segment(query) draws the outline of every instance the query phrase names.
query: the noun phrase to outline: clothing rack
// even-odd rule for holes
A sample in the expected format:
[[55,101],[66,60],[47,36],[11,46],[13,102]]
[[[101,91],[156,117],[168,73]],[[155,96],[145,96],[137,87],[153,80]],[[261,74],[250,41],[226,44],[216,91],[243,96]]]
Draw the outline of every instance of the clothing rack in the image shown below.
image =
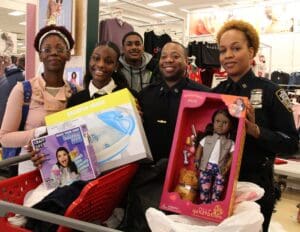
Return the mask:
[[122,2],[136,7],[148,10],[151,12],[155,12],[163,14],[175,19],[176,20],[162,22],[154,23],[148,23],[143,25],[137,26],[140,27],[155,26],[166,25],[175,23],[179,23],[179,22],[183,23],[182,39],[181,37],[182,42],[184,42],[184,28],[185,19],[182,17],[174,15],[168,12],[164,11],[151,7],[146,6],[139,3],[133,2],[131,2],[127,0],[119,0],[119,2]]
[[203,42],[216,43],[216,39],[214,35],[210,34],[204,34],[206,35],[191,36],[187,37],[189,38],[188,41],[191,42],[191,40],[195,40],[201,42]]
[[166,25],[180,22],[178,20],[174,20],[174,21],[163,22],[157,23],[149,23],[142,25],[137,26],[139,27],[146,27],[153,26]]
[[[166,25],[176,23],[181,23],[184,25],[182,26],[183,30],[182,31],[181,42],[184,42],[184,34],[185,36],[184,27],[185,19],[182,17],[175,15],[172,14],[168,12],[157,9],[156,8],[147,6],[136,2],[132,2],[127,0],[118,0],[118,5],[111,3],[109,7],[107,9],[111,8],[115,6],[122,7],[122,3],[130,5],[134,7],[143,9],[147,10],[151,12],[155,12],[166,15],[167,16],[173,19],[174,20],[166,21],[159,21],[155,18],[156,22],[154,21],[153,23],[149,23],[150,20],[141,19],[130,16],[123,16],[124,19],[128,18],[127,19],[135,21],[140,23],[142,24],[137,25],[133,25],[140,28],[154,26]],[[102,16],[110,14],[111,13],[104,13],[99,15]],[[178,33],[175,33],[175,35],[179,35],[179,31]]]
[[[118,17],[131,20],[145,24],[148,22],[146,21],[132,16],[126,15],[123,14],[123,10],[122,9],[118,9],[116,10],[112,10],[114,11],[104,13],[100,13],[99,15],[99,17],[101,21],[103,16],[108,16],[108,15],[112,17],[117,17],[114,14],[118,12],[122,13],[120,14],[122,15]],[[138,24],[137,26],[139,26]]]

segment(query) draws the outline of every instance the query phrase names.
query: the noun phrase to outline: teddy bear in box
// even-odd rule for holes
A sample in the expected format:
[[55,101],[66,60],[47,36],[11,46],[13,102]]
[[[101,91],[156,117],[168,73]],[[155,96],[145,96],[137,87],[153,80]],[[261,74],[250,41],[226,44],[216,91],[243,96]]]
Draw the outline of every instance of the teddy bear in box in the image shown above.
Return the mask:
[[179,194],[180,198],[184,200],[188,200],[192,202],[194,202],[196,198],[198,191],[198,179],[196,171],[185,169],[187,168],[183,168],[180,170],[180,174],[178,183],[175,189],[175,193],[176,192]]

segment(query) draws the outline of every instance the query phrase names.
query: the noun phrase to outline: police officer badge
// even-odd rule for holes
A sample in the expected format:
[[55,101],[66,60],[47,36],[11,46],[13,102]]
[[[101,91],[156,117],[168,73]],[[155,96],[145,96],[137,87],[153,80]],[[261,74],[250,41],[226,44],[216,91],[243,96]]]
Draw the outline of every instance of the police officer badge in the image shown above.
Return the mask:
[[251,89],[250,102],[251,104],[254,109],[258,109],[262,108],[262,96],[263,90],[261,89],[253,89],[252,91]]
[[276,91],[276,95],[279,100],[288,110],[288,111],[292,112],[292,104],[288,96],[288,95],[285,90],[281,89],[280,89]]

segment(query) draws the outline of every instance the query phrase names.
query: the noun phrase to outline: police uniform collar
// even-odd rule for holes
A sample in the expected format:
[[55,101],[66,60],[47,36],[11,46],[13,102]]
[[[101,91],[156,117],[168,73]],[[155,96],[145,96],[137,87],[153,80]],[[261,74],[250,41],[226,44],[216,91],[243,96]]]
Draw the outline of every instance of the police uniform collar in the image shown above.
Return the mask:
[[231,81],[233,80],[230,77],[228,80],[228,87],[229,87],[235,84],[236,85],[241,89],[245,89],[245,88],[249,87],[249,83],[251,83],[252,78],[255,78],[255,76],[251,68],[238,82]]
[[165,81],[162,81],[160,89],[160,94],[165,94],[169,93],[180,94],[185,86],[186,86],[187,82],[186,78],[182,78],[180,81],[170,88],[166,83]]

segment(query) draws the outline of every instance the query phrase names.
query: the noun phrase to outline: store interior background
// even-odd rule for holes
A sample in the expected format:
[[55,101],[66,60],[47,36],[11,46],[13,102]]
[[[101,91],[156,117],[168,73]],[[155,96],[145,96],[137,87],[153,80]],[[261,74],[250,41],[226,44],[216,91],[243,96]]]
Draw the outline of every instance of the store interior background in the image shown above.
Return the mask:
[[[85,71],[86,60],[95,44],[98,36],[97,34],[99,21],[115,17],[127,22],[133,26],[135,31],[143,35],[146,32],[152,30],[158,35],[166,33],[173,39],[186,45],[193,40],[200,41],[215,42],[214,35],[196,35],[191,33],[191,22],[196,15],[219,22],[224,16],[234,12],[245,17],[248,21],[253,22],[257,26],[265,22],[267,18],[262,18],[261,13],[265,7],[270,6],[276,7],[285,3],[287,7],[281,8],[283,12],[273,12],[281,17],[292,17],[294,25],[293,32],[285,32],[261,33],[261,48],[266,58],[267,74],[277,70],[289,73],[300,71],[300,16],[298,11],[300,7],[300,0],[273,0],[183,0],[169,0],[172,4],[159,7],[155,7],[147,4],[159,1],[141,0],[101,0],[96,4],[99,8],[93,10],[93,14],[88,13],[90,9],[88,4],[98,0],[73,0],[72,32],[75,38],[76,44],[71,61],[67,64],[67,68],[75,67]],[[37,73],[39,66],[37,55],[33,48],[33,38],[39,27],[39,4],[47,4],[48,0],[0,0],[0,32],[6,32],[11,33],[16,42],[14,53],[17,55],[26,54],[26,77],[32,77]],[[281,224],[283,231],[300,231],[300,224],[296,222],[297,205],[300,201],[300,193],[296,186],[296,189],[289,189],[283,193],[282,200],[278,203],[273,225]],[[8,15],[13,11],[18,11],[24,14],[17,16]],[[90,17],[96,12],[96,17]]]
[[[283,1],[272,0],[268,1],[264,0],[212,0],[208,1],[204,0],[175,0],[169,1],[173,4],[159,7],[154,7],[148,4],[159,0],[152,1],[146,0],[100,0],[99,5],[99,12],[98,20],[115,17],[120,18],[133,26],[134,30],[142,34],[147,31],[153,30],[157,35],[166,33],[176,40],[186,45],[191,41],[214,41],[214,35],[196,35],[189,33],[191,21],[194,15],[201,15],[205,19],[212,19],[217,22],[221,22],[223,15],[234,14],[243,14],[247,20],[259,24],[267,20],[255,12],[262,12],[264,7],[272,5],[276,10],[276,5],[282,5]],[[286,17],[293,17],[294,23],[294,30],[299,32],[261,33],[261,47],[266,55],[267,71],[269,73],[275,70],[280,70],[290,73],[294,71],[300,70],[300,59],[298,58],[300,53],[300,47],[296,46],[300,41],[300,16],[298,16],[297,11],[300,7],[300,1],[294,0],[288,0],[284,2],[288,7],[282,12],[274,11],[274,14],[291,15]],[[15,52],[18,54],[24,53],[27,47],[25,43],[26,31],[26,4],[29,3],[37,6],[38,9],[39,4],[47,4],[47,0],[0,0],[1,11],[0,16],[0,31],[13,33],[17,38],[17,44]],[[86,12],[86,1],[73,0],[74,12],[75,12],[73,22],[79,22],[73,26],[77,34],[85,30],[86,15],[83,14]],[[84,49],[85,44],[83,42],[85,37],[84,33],[80,36],[76,36],[77,47]],[[21,11],[25,15],[13,16],[7,14],[14,10]],[[79,63],[85,58],[84,52],[77,52],[75,56],[79,54],[83,56]],[[94,25],[96,28],[98,24],[96,21]],[[80,21],[78,20],[78,16],[82,17]],[[38,22],[35,26],[38,30]],[[292,8],[295,12],[290,12]],[[77,41],[79,37],[82,39]]]

